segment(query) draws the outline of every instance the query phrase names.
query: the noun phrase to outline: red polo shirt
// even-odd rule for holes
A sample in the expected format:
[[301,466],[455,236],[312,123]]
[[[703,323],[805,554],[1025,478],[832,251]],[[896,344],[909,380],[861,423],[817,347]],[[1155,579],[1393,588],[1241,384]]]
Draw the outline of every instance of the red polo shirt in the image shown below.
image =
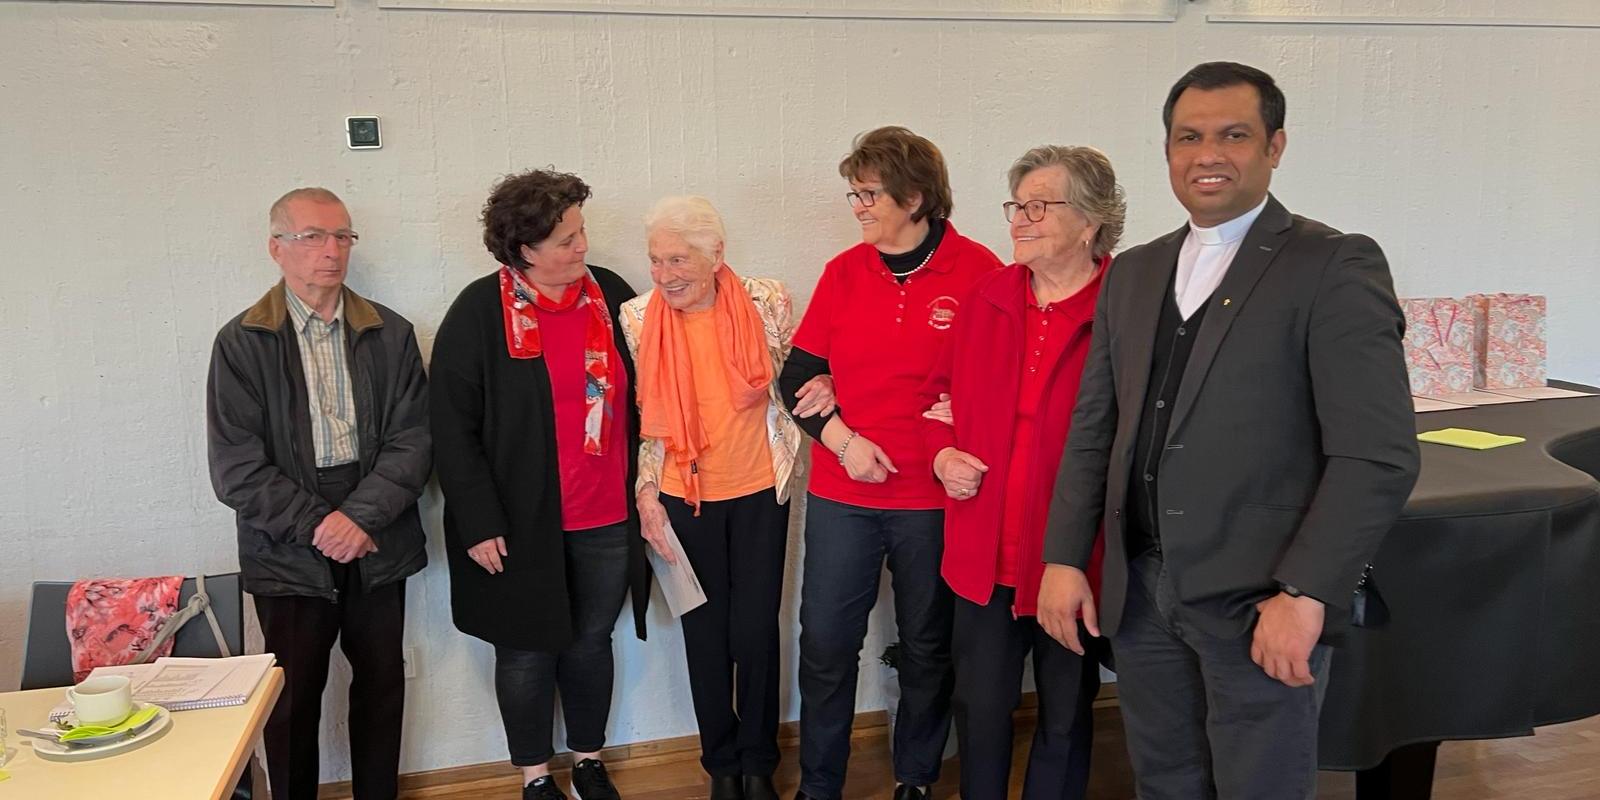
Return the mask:
[[899,470],[880,485],[851,480],[835,454],[814,442],[809,492],[835,502],[876,509],[943,509],[945,493],[933,475],[919,420],[924,407],[917,393],[929,374],[960,311],[960,302],[979,278],[1003,266],[990,250],[960,234],[949,225],[927,265],[900,283],[887,268],[875,248],[863,242],[837,255],[826,266],[792,344],[828,361],[841,414],[851,429],[880,446]]

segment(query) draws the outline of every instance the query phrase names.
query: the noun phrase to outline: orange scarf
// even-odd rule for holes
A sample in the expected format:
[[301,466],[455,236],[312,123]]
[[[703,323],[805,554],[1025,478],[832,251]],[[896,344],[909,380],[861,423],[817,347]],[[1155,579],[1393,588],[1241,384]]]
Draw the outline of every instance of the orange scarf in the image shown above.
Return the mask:
[[[665,451],[682,478],[688,500],[698,516],[700,504],[697,458],[710,444],[700,416],[689,346],[682,313],[670,308],[658,290],[648,303],[640,336],[637,390],[641,414],[641,435],[663,440]],[[716,330],[727,372],[734,384],[732,394],[736,408],[742,411],[766,400],[769,386],[774,376],[759,312],[732,268],[723,263],[716,273],[714,307]]]

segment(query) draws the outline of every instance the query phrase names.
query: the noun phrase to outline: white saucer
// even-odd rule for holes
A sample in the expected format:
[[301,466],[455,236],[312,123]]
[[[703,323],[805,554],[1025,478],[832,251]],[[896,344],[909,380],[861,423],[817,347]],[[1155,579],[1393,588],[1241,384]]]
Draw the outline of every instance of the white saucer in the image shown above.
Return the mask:
[[[136,749],[160,737],[172,724],[170,712],[158,706],[157,717],[136,735],[99,745],[76,747],[43,739],[30,739],[34,751],[41,759],[66,762],[90,760],[101,758]],[[135,712],[151,705],[135,701]]]

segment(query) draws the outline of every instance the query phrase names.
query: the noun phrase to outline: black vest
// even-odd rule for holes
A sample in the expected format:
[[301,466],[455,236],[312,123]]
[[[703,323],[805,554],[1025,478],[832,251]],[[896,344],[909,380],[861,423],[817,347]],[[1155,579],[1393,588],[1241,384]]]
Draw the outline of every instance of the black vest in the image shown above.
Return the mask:
[[1174,283],[1168,282],[1153,346],[1149,381],[1139,425],[1128,494],[1127,523],[1125,540],[1129,559],[1153,548],[1159,555],[1160,543],[1158,493],[1159,469],[1174,406],[1196,338],[1210,303],[1209,297],[1187,320],[1182,319],[1175,299]]

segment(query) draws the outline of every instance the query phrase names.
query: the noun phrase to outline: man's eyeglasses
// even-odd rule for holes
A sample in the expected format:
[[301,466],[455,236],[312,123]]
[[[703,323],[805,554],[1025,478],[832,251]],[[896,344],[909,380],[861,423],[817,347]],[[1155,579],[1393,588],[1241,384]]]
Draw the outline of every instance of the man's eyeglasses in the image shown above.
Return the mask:
[[871,207],[875,205],[876,197],[881,190],[861,190],[848,192],[846,197],[851,207],[856,208],[867,207]]
[[1069,201],[1055,201],[1031,200],[1025,203],[1020,203],[1009,201],[1002,204],[1005,218],[1008,223],[1014,221],[1019,208],[1029,221],[1037,223],[1043,219],[1049,206],[1056,205],[1070,205]]
[[330,232],[316,229],[295,233],[283,233],[273,234],[273,238],[311,247],[321,247],[331,238],[337,243],[340,248],[350,248],[359,241],[359,236],[355,231],[343,230]]

